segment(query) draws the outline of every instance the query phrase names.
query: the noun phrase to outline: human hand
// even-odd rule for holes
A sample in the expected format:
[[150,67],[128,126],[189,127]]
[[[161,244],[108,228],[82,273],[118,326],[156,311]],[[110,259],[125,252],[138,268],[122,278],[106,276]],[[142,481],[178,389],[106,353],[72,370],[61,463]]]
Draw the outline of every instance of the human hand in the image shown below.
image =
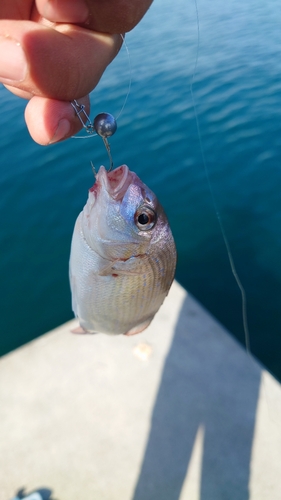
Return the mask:
[[25,118],[28,129],[33,139],[42,146],[65,139],[81,130],[81,124],[70,103],[73,99],[78,99],[79,104],[84,104],[89,113],[89,94],[97,84],[107,66],[117,54],[122,44],[122,38],[120,34],[129,31],[139,22],[152,2],[151,0],[0,0],[0,81],[14,94],[29,100],[25,112]]

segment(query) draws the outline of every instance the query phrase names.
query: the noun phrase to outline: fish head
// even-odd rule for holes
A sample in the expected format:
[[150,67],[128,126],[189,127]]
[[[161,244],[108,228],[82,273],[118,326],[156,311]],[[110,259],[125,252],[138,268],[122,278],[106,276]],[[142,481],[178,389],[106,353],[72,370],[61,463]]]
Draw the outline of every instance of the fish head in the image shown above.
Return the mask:
[[126,164],[108,172],[102,165],[96,176],[96,182],[89,192],[89,197],[83,212],[82,228],[84,237],[90,247],[103,257],[107,259],[127,259],[133,256],[148,254],[152,243],[155,245],[163,236],[168,226],[168,222],[163,209],[154,193],[144,184],[134,172],[130,171]]

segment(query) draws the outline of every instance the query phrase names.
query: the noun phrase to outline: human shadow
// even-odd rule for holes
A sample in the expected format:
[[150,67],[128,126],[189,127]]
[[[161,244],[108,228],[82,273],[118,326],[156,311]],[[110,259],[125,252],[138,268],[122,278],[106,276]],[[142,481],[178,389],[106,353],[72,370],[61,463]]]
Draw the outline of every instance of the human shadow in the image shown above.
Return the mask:
[[164,366],[162,377],[152,416],[151,428],[141,469],[132,500],[179,500],[198,429],[203,426],[204,430],[204,439],[200,488],[200,500],[247,500],[249,496],[249,482],[251,453],[257,403],[261,374],[260,368],[223,329],[188,296],[183,304],[174,335],[173,341]]

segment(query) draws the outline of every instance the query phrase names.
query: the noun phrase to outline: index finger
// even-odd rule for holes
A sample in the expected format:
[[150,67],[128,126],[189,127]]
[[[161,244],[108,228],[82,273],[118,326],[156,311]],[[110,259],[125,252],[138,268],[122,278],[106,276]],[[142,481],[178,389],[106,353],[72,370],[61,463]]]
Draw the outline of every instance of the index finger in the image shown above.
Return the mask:
[[[2,20],[0,24],[0,40],[4,48],[1,53],[1,58],[5,61],[0,70],[6,71],[0,77],[0,81],[7,85],[12,86],[32,95],[42,96],[60,100],[71,100],[87,95],[97,84],[107,66],[117,54],[122,44],[122,39],[120,35],[110,35],[102,33],[92,32],[81,27],[69,24],[58,24],[52,28],[30,21],[14,21]],[[19,52],[21,56],[20,61],[23,67],[22,78],[13,77],[14,72],[9,75],[9,70],[22,69],[16,64],[15,51]],[[7,50],[11,50],[11,57]]]
[[36,4],[40,15],[52,22],[74,23],[83,25],[85,28],[96,31],[113,34],[128,32],[134,28],[142,18],[150,6],[153,0],[36,0]]

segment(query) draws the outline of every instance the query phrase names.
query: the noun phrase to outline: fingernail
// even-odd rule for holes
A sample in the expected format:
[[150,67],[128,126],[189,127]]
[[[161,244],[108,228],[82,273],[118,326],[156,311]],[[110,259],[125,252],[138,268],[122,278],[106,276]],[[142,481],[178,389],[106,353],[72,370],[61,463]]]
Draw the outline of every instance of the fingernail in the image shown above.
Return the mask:
[[49,143],[50,144],[52,144],[58,142],[63,139],[68,135],[71,126],[69,121],[66,119],[61,119],[58,124],[57,128],[52,138]]
[[0,78],[15,81],[23,81],[25,78],[27,70],[27,64],[24,52],[22,48],[20,43],[10,37],[6,37],[0,36]]
[[82,23],[86,22],[89,16],[89,10],[87,5],[85,1],[81,0],[80,1],[74,0],[67,0],[67,2],[60,2],[57,0],[47,0],[43,8],[43,15],[51,21],[56,22]]

